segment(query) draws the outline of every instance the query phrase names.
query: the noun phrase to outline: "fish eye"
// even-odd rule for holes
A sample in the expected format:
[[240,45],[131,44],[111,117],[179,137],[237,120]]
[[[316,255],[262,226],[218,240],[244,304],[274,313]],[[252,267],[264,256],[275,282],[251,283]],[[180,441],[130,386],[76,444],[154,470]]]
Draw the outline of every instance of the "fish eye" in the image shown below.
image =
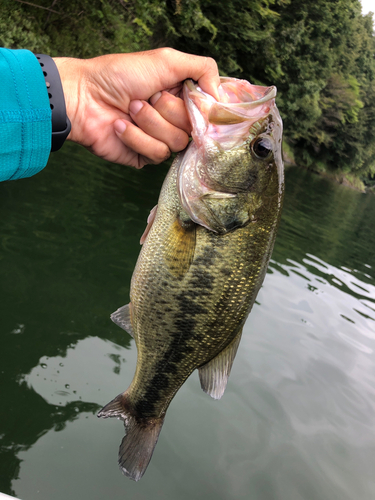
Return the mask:
[[269,157],[273,150],[273,147],[272,142],[269,138],[265,137],[258,137],[251,142],[251,149],[257,158],[261,159],[265,159]]

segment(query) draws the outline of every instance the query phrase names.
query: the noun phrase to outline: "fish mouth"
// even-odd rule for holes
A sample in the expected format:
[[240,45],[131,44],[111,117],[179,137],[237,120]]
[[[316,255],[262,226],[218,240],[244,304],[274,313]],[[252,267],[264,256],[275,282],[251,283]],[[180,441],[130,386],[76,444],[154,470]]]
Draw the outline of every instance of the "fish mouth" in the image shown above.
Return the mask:
[[[189,79],[184,83],[183,94],[188,116],[192,126],[192,142],[181,159],[178,169],[177,185],[180,202],[184,210],[195,223],[215,232],[222,233],[230,229],[230,210],[234,212],[233,220],[236,224],[244,221],[243,212],[238,208],[239,192],[249,193],[252,181],[250,170],[251,165],[257,170],[262,169],[265,162],[276,164],[281,177],[282,162],[280,145],[281,141],[282,123],[275,102],[277,90],[275,86],[268,87],[253,85],[244,80],[222,77],[218,88],[219,100],[203,91],[195,81]],[[251,149],[254,138],[267,136],[272,146],[273,156],[269,158],[254,160],[254,153]],[[218,206],[226,207],[218,211],[219,219],[212,210]],[[248,170],[242,168],[244,163],[249,163]]]
[[204,92],[193,80],[187,80],[184,85],[183,95],[191,119],[193,128],[203,124],[195,123],[197,120],[197,109],[201,113],[202,119],[197,121],[201,123],[203,119],[206,125],[229,125],[249,122],[253,123],[261,117],[267,115],[274,105],[277,92],[276,86],[268,87],[253,85],[246,81],[242,80],[224,77],[220,77],[219,93],[220,99],[218,102],[214,97]]

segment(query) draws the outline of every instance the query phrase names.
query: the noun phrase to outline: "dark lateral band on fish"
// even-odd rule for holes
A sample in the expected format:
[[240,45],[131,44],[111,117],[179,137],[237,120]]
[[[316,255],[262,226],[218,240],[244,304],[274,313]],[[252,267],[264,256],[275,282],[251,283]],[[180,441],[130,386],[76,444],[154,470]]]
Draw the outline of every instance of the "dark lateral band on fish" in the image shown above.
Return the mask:
[[97,415],[104,418],[116,417],[124,421],[125,435],[119,448],[119,465],[124,474],[138,482],[148,465],[159,436],[168,407],[177,391],[194,370],[198,369],[202,389],[213,398],[220,399],[223,395],[242,334],[242,330],[265,276],[273,247],[282,207],[284,188],[283,166],[281,150],[282,124],[275,102],[276,88],[257,86],[243,80],[222,78],[219,90],[220,102],[205,93],[191,80],[184,84],[184,97],[192,127],[193,140],[185,151],[177,156],[168,173],[161,190],[158,205],[151,211],[145,232],[141,239],[143,245],[132,278],[129,304],[118,309],[110,318],[135,338],[138,356],[135,375],[128,389],[105,406]]

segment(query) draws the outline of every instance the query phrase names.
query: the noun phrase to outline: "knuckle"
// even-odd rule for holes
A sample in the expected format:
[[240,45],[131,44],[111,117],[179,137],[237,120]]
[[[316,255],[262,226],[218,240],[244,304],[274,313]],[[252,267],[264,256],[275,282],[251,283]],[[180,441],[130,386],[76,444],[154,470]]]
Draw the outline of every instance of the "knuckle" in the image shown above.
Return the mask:
[[163,92],[161,96],[155,104],[154,107],[155,110],[164,117],[168,116],[171,113],[173,113],[176,106],[175,99],[172,95],[167,92]]
[[189,141],[189,137],[188,136],[185,132],[181,131],[181,132],[174,135],[170,145],[170,148],[172,152],[178,152],[186,148],[187,145]]
[[134,165],[136,169],[141,169],[146,165],[154,162],[148,158],[140,155],[139,155],[137,159],[137,161],[135,165]]
[[211,57],[206,57],[206,65],[207,69],[214,71],[218,71],[218,67],[216,61]]
[[138,113],[133,117],[134,122],[143,129],[149,130],[153,128],[157,128],[159,124],[159,120],[158,113],[155,113],[155,109],[149,103],[145,103]]
[[167,145],[163,144],[165,145],[160,145],[160,146],[155,152],[153,156],[153,159],[156,163],[160,163],[166,160],[170,157],[171,153],[171,152]]
[[160,53],[160,57],[161,56],[165,58],[168,59],[174,56],[176,52],[176,50],[169,47],[164,47],[159,49]]

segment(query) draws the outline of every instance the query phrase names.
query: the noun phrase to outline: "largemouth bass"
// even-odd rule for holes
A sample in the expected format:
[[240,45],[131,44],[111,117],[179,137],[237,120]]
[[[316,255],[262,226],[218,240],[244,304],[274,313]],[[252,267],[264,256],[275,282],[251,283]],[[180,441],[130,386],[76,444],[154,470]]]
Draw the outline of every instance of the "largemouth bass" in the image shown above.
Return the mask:
[[142,477],[152,456],[169,404],[178,390],[193,371],[198,368],[202,389],[216,400],[223,395],[240,340],[243,326],[263,281],[272,251],[281,212],[284,188],[283,166],[281,150],[282,122],[275,103],[276,88],[256,86],[242,80],[221,78],[220,102],[206,94],[190,80],[184,83],[184,98],[192,125],[193,142],[173,162],[162,187],[158,204],[152,211],[142,240],[143,244],[131,281],[130,303],[112,314],[111,319],[135,338],[138,355],[136,371],[129,388],[99,411],[98,417],[116,417],[124,421],[126,434],[119,449],[119,465],[125,475],[137,481]]

